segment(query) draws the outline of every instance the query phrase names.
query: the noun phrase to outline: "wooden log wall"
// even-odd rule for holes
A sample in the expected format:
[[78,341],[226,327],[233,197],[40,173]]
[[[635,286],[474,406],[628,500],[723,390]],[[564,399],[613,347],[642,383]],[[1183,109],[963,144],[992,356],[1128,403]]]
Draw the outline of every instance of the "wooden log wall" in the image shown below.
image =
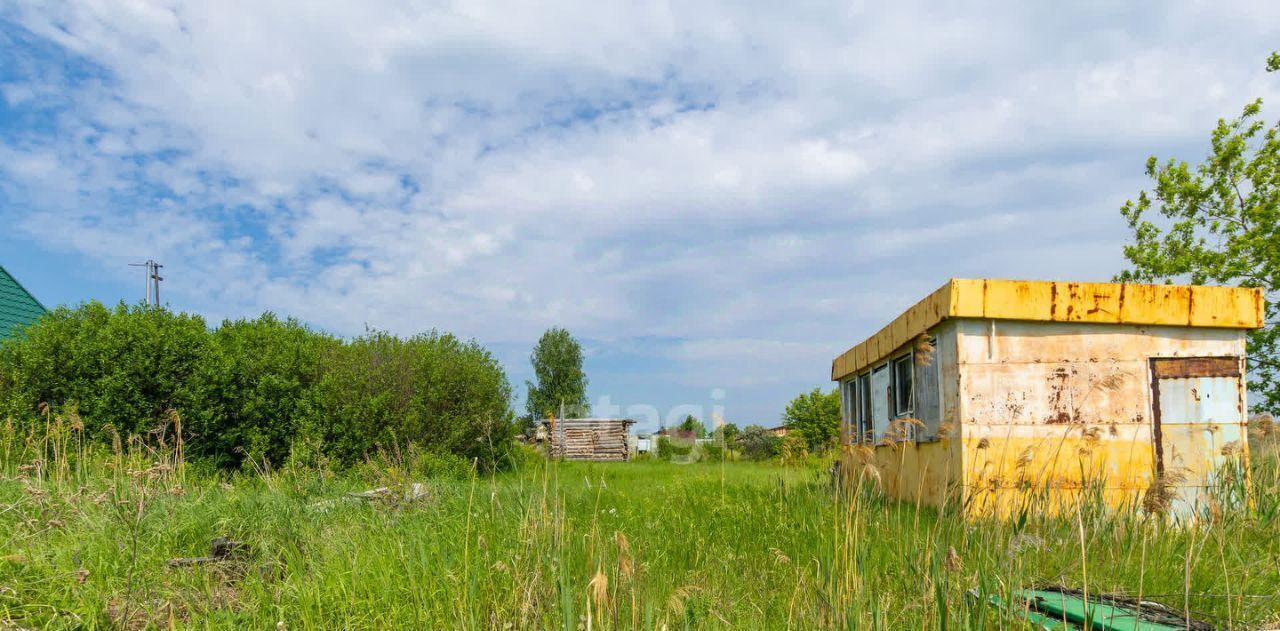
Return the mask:
[[561,457],[571,460],[610,461],[624,461],[629,459],[629,450],[627,442],[628,428],[632,422],[628,420],[598,419],[563,419],[555,422],[554,429],[550,428],[550,456]]

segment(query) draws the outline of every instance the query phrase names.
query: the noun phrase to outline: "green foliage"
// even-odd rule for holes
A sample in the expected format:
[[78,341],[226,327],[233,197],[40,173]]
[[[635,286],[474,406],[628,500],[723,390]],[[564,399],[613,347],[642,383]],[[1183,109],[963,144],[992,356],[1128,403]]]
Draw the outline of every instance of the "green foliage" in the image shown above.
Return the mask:
[[301,435],[319,441],[328,457],[341,464],[351,464],[381,449],[397,449],[406,444],[428,445],[431,449],[477,459],[488,467],[505,460],[515,431],[509,408],[511,389],[498,361],[476,342],[463,342],[452,335],[433,332],[404,340],[383,332],[372,332],[344,345],[331,348],[323,360],[327,370],[311,391],[308,412]]
[[367,460],[360,461],[351,469],[360,477],[369,481],[376,486],[401,486],[422,480],[466,480],[474,476],[473,461],[455,454],[433,450],[424,450],[416,444],[410,444],[406,449],[390,451],[381,451]]
[[730,446],[734,445],[741,432],[740,428],[736,424],[730,423],[726,423],[716,430],[718,437],[726,445]]
[[737,443],[744,457],[754,460],[762,460],[772,458],[779,455],[782,441],[780,437],[772,435],[765,427],[757,425],[748,425],[739,435]]
[[225,321],[212,335],[214,343],[197,376],[197,387],[201,395],[199,405],[186,419],[195,440],[191,441],[192,453],[205,456],[224,468],[240,466],[244,458],[279,464],[287,459],[300,420],[306,412],[309,392],[319,381],[323,372],[321,359],[341,344],[335,338],[314,332],[295,320],[280,320],[268,312],[255,320]]
[[676,457],[684,458],[688,456],[692,453],[694,446],[694,442],[675,438],[667,436],[660,436],[656,438],[656,454],[658,459],[664,461],[669,461]]
[[820,449],[834,444],[839,435],[840,413],[840,402],[838,390],[834,389],[826,393],[820,388],[816,388],[811,391],[798,396],[789,403],[784,413],[783,418],[789,430],[797,432],[803,437],[809,449]]
[[[1261,99],[1247,105],[1240,116],[1232,120],[1220,120],[1211,135],[1210,153],[1202,164],[1193,167],[1182,161],[1171,159],[1161,163],[1154,155],[1147,160],[1146,173],[1155,183],[1153,192],[1141,191],[1136,200],[1126,201],[1121,210],[1135,238],[1123,251],[1132,266],[1117,276],[1117,281],[1156,282],[1188,281],[1194,284],[1221,284],[1263,288],[1267,293],[1266,328],[1248,333],[1250,389],[1264,398],[1255,409],[1274,412],[1280,411],[1280,330],[1275,326],[1280,316],[1280,125],[1269,126],[1260,119]],[[1269,69],[1280,69],[1280,56],[1271,55]]]
[[565,410],[565,416],[571,418],[589,416],[590,408],[586,392],[588,380],[583,369],[583,352],[580,344],[566,329],[555,327],[546,331],[540,338],[531,355],[531,361],[537,383],[527,381],[527,397],[526,402],[527,422],[534,423],[553,415],[559,415],[562,404]]
[[699,445],[699,449],[701,453],[700,459],[703,461],[717,462],[722,460],[725,454],[725,449],[719,442],[711,441]]
[[88,302],[76,308],[58,307],[27,328],[24,335],[0,341],[0,413],[20,420],[33,420],[41,403],[77,409],[90,436],[100,435],[109,428],[123,435],[148,433],[164,423],[171,409],[184,413],[195,408],[200,397],[195,376],[213,347],[204,321],[198,316],[143,306],[119,305],[111,310],[97,302]]
[[705,425],[700,421],[691,415],[687,415],[683,421],[676,428],[683,432],[690,432],[696,438],[705,438],[707,433]]
[[211,331],[199,317],[151,307],[121,305],[111,310],[93,301],[74,308],[57,308],[29,327],[23,335],[0,343],[0,415],[22,423],[35,423],[40,404],[77,413],[89,437],[110,441],[111,429],[120,436],[145,435],[178,418],[183,424],[188,453],[221,468],[285,464],[312,465],[325,461],[349,465],[382,449],[399,450],[414,446],[439,455],[450,454],[489,469],[509,461],[513,430],[510,386],[499,362],[480,345],[435,332],[406,339],[374,332],[348,343],[313,331],[299,323],[266,314],[257,319],[228,322]]
[[512,470],[524,470],[540,466],[546,461],[546,454],[535,446],[521,442],[513,442],[510,451],[506,457],[506,466],[500,468]]
[[797,432],[793,432],[781,438],[779,453],[781,457],[781,461],[785,464],[793,465],[803,463],[809,458],[809,442],[803,434]]
[[670,461],[673,454],[672,444],[669,438],[665,436],[658,436],[656,439],[656,457],[662,461]]

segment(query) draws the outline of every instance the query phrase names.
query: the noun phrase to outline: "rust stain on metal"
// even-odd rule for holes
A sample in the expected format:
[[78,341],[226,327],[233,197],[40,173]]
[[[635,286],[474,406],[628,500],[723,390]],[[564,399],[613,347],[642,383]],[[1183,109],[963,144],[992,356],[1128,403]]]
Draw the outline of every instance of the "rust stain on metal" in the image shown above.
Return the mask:
[[[1159,378],[1151,378],[1152,424],[1156,474],[1158,480],[1163,480],[1165,476],[1164,465],[1163,440],[1161,422],[1161,411],[1159,391]],[[1151,360],[1154,373],[1154,367],[1157,360]]]
[[1153,378],[1230,377],[1241,377],[1239,357],[1228,356],[1224,357],[1159,358],[1151,360],[1152,374]]
[[1011,418],[1016,418],[1021,416],[1025,407],[1024,403],[1017,400],[1014,392],[1010,392],[1007,396],[1006,401],[1006,408]]
[[839,380],[899,350],[902,345],[950,318],[972,318],[1009,320],[1235,328],[1260,328],[1264,322],[1265,305],[1262,291],[1255,288],[1066,282],[952,279],[861,343],[845,352],[832,363],[832,379]]
[[1050,388],[1048,401],[1051,415],[1044,421],[1049,424],[1063,424],[1070,423],[1072,419],[1071,408],[1066,395],[1070,387],[1071,372],[1065,367],[1059,367],[1052,372],[1050,380]]

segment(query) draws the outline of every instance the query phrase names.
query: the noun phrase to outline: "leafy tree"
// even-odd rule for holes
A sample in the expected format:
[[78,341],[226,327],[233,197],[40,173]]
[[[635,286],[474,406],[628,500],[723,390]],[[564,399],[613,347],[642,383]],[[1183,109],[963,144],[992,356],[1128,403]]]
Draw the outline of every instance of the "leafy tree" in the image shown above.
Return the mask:
[[567,417],[582,417],[588,415],[590,410],[586,392],[588,380],[583,369],[583,352],[580,344],[566,329],[555,327],[545,331],[531,353],[531,362],[537,382],[526,382],[527,388],[526,410],[528,415],[527,420],[531,424],[552,415],[559,415],[562,403]]
[[[1117,281],[1172,282],[1183,280],[1196,284],[1221,284],[1263,288],[1267,295],[1266,328],[1248,332],[1248,357],[1250,368],[1250,389],[1263,397],[1256,410],[1280,413],[1280,358],[1277,353],[1280,340],[1280,257],[1280,124],[1270,126],[1260,119],[1261,99],[1246,105],[1240,117],[1230,120],[1220,119],[1211,135],[1210,152],[1204,163],[1194,166],[1172,158],[1162,163],[1154,156],[1147,158],[1146,173],[1154,182],[1154,192],[1141,191],[1136,200],[1128,200],[1120,210],[1134,234],[1134,241],[1123,249],[1131,267],[1119,273]],[[1280,70],[1280,54],[1273,53],[1268,60],[1268,71]]]
[[757,425],[749,425],[743,429],[738,438],[738,443],[743,455],[748,458],[756,460],[762,460],[777,456],[780,450],[782,439],[772,434],[764,427]]
[[676,428],[683,432],[687,432],[692,434],[694,438],[702,438],[706,437],[706,428],[704,424],[692,415],[687,415],[683,421]]
[[741,432],[740,428],[735,424],[731,423],[726,423],[716,430],[719,436],[723,440],[724,444],[732,446],[735,442]]
[[834,389],[826,393],[820,388],[816,388],[811,391],[800,395],[789,403],[783,416],[785,423],[790,430],[798,432],[804,439],[810,449],[820,448],[832,444],[839,434],[840,414],[840,406],[838,390]]

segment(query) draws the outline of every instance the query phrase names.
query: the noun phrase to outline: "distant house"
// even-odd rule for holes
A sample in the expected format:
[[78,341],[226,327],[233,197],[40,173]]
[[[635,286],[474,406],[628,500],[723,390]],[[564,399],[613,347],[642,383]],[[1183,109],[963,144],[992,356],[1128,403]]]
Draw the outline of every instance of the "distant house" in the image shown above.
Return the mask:
[[13,277],[4,267],[0,265],[0,340],[14,335],[18,329],[29,325],[46,312],[44,306]]
[[613,461],[626,461],[631,457],[628,442],[629,427],[636,422],[630,419],[602,418],[578,418],[576,419],[550,419],[542,423],[548,434],[549,455],[570,460]]
[[655,447],[656,438],[655,438],[650,434],[638,434],[635,438],[634,449],[633,451],[638,454],[650,453]]
[[779,437],[785,437],[790,431],[786,424],[766,429],[766,431],[772,435]]

